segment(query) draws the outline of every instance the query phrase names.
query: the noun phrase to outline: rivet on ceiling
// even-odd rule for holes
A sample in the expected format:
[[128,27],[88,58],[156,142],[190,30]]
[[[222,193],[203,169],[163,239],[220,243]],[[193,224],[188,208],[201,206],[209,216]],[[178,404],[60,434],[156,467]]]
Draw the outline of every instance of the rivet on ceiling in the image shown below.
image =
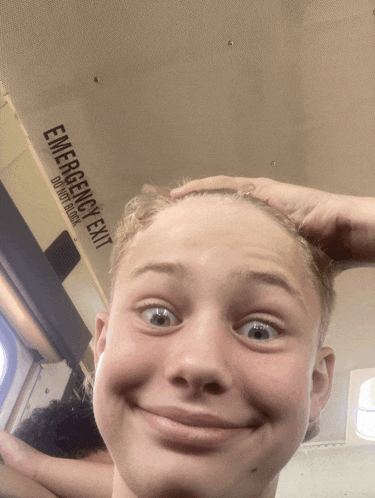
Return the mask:
[[95,83],[99,83],[100,81],[100,79],[96,76],[95,78],[94,76],[94,81]]
[[232,46],[234,42],[233,41],[229,41],[228,44],[228,46]]

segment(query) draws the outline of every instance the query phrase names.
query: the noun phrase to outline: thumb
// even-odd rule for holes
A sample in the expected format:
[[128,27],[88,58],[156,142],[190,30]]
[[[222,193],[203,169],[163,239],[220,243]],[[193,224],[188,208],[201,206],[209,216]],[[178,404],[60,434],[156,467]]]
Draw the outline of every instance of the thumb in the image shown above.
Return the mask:
[[0,454],[6,466],[10,467],[31,478],[35,479],[41,464],[46,456],[42,453],[16,437],[7,433],[6,431],[0,429]]
[[4,430],[0,430],[0,453],[3,459],[5,464],[10,466],[19,461],[23,458],[20,452],[15,441],[14,442],[14,437],[9,434]]

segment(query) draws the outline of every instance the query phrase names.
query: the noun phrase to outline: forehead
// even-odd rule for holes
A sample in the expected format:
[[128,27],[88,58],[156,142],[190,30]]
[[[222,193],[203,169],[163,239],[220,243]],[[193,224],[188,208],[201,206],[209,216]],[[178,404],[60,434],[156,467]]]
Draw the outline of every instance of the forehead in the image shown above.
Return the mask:
[[307,272],[303,261],[300,247],[295,239],[290,235],[274,220],[258,208],[244,200],[224,199],[216,194],[207,196],[186,198],[158,213],[153,222],[148,228],[137,233],[129,245],[121,269],[130,271],[144,260],[159,258],[170,258],[187,255],[192,251],[208,259],[214,255],[219,263],[221,258],[227,268],[231,260],[235,266],[241,259],[256,262],[264,266],[275,265],[283,268],[289,272],[293,278],[299,279],[306,283]]

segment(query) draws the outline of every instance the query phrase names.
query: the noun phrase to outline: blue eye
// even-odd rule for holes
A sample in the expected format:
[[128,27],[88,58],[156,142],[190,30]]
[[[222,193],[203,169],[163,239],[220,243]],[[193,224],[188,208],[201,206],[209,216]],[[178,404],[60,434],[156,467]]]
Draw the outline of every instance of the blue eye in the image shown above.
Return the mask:
[[143,311],[141,314],[151,324],[158,327],[166,327],[170,326],[177,325],[179,322],[175,315],[165,308],[153,307],[155,308],[149,308]]
[[247,323],[238,329],[241,335],[245,335],[250,338],[258,341],[265,342],[279,334],[275,329],[268,324],[258,321],[254,320]]

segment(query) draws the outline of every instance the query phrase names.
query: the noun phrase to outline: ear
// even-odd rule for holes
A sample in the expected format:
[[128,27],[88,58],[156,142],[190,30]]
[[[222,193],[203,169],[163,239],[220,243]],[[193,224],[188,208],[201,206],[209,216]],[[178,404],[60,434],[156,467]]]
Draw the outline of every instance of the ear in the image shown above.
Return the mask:
[[98,363],[99,361],[100,355],[104,352],[106,344],[106,338],[108,330],[109,318],[109,313],[106,311],[100,311],[96,317],[95,328],[95,347],[94,356],[95,366],[95,370],[97,370]]
[[323,347],[318,350],[316,354],[316,358],[312,375],[312,386],[310,394],[310,415],[309,422],[313,422],[319,419],[321,413],[328,401],[331,393],[335,360],[335,351],[328,347]]

